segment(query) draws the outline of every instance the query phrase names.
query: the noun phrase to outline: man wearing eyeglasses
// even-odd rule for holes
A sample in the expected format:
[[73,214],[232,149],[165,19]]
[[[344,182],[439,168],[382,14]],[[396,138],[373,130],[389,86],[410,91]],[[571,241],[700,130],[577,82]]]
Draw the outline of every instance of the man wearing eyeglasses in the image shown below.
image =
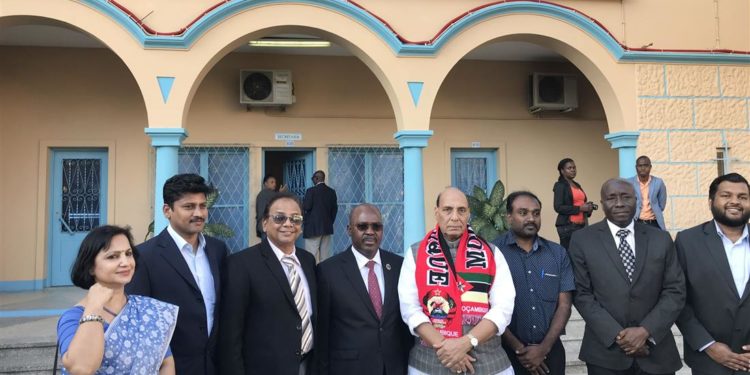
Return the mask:
[[319,308],[316,347],[320,375],[377,375],[406,374],[408,353],[413,342],[406,326],[401,319],[397,289],[398,279],[403,258],[388,251],[381,251],[380,246],[383,235],[383,226],[381,214],[377,207],[369,204],[362,204],[352,209],[347,228],[352,243],[349,248],[319,264],[318,269],[318,296]]
[[315,260],[311,254],[295,246],[295,242],[301,233],[303,219],[299,202],[294,195],[285,192],[278,194],[271,199],[263,215],[263,229],[268,236],[258,244],[228,257],[223,286],[221,318],[219,345],[220,374],[227,375],[266,374],[291,375],[303,375],[311,372],[313,346],[317,339],[313,329],[316,317],[316,293]]

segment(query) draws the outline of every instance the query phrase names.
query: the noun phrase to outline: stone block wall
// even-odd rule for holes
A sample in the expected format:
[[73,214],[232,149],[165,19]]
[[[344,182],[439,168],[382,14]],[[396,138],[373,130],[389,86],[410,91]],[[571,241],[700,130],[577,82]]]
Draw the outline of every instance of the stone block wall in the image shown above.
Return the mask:
[[725,146],[729,147],[729,170],[750,178],[750,66],[715,66],[643,64],[637,67],[638,125],[640,133],[637,150],[638,155],[648,155],[652,160],[652,174],[663,178],[666,184],[669,197],[665,214],[666,226],[673,233],[690,227],[711,218],[707,199],[709,183],[718,175],[717,148]]

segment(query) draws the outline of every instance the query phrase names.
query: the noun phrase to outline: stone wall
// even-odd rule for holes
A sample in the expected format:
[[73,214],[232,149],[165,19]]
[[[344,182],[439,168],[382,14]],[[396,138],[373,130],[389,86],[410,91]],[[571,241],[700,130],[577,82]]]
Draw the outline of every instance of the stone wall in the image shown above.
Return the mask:
[[672,233],[693,226],[711,217],[707,201],[709,183],[718,175],[717,147],[729,146],[729,170],[750,178],[750,67],[727,66],[663,65],[643,64],[637,68],[638,126],[640,133],[637,151],[638,155],[648,155],[652,160],[652,174],[663,178],[666,183],[669,197],[665,217],[667,227]]

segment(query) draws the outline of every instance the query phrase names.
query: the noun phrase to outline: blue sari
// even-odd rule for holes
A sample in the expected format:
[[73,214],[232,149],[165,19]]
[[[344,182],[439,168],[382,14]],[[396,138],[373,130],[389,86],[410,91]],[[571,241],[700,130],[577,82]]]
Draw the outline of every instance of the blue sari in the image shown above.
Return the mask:
[[[150,375],[157,374],[169,349],[169,344],[177,322],[178,307],[158,300],[143,296],[131,295],[122,310],[109,325],[105,325],[104,342],[104,353],[101,366],[95,374],[139,374]],[[66,312],[61,319],[57,331],[61,332],[67,316],[75,318],[75,311],[71,315]],[[66,352],[72,336],[65,342],[61,336],[62,355]],[[78,318],[84,311],[78,306],[73,309],[79,311]],[[62,374],[69,373],[63,368]],[[77,317],[75,321],[77,329]]]

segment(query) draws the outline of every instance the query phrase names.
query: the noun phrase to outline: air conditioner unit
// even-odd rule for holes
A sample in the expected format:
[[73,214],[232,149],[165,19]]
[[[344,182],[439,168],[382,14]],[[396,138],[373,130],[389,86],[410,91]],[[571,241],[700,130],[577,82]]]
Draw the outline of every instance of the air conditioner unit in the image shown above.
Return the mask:
[[240,103],[255,106],[283,106],[293,104],[295,101],[293,90],[292,73],[288,70],[241,70],[240,81]]
[[529,91],[530,97],[529,110],[532,114],[541,111],[554,111],[569,112],[578,107],[577,92],[577,82],[576,77],[571,75],[557,74],[533,73],[529,78],[529,82],[530,86]]

